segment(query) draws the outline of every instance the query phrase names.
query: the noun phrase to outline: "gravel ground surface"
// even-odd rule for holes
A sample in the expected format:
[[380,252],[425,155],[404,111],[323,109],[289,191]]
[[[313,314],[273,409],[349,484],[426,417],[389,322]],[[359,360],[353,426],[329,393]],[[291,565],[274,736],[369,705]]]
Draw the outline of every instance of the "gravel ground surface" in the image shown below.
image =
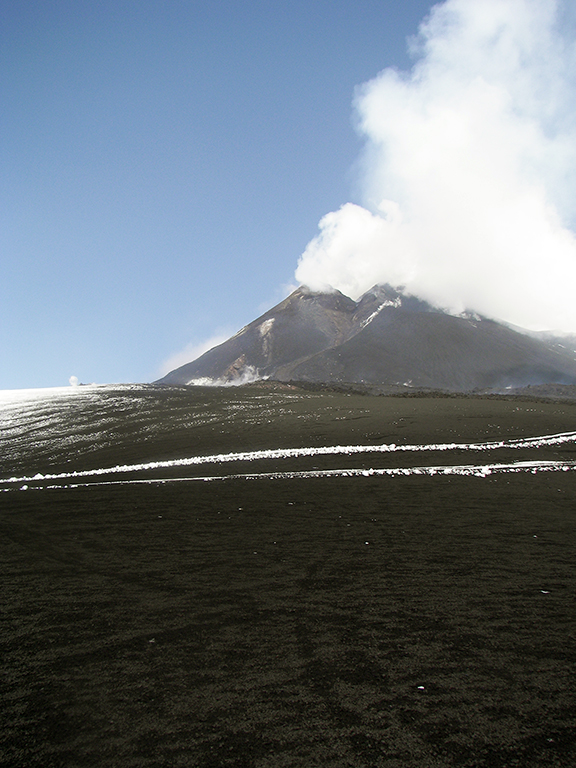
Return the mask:
[[[419,475],[159,482],[183,475],[180,468],[125,476],[152,483],[106,485],[96,476],[88,487],[45,488],[50,482],[0,484],[0,491],[1,658],[0,763],[8,768],[227,766],[261,768],[330,766],[403,768],[569,766],[576,764],[576,471],[494,473],[483,476]],[[194,390],[124,387],[6,403],[0,414],[2,441],[1,478],[103,468],[123,463],[286,447],[510,440],[576,430],[576,405],[467,398],[393,398],[269,389]],[[486,453],[454,450],[310,457],[208,466],[212,474],[298,470],[486,463]],[[491,452],[489,460],[574,462],[575,442],[516,450],[505,447]],[[205,465],[186,474],[207,475]]]

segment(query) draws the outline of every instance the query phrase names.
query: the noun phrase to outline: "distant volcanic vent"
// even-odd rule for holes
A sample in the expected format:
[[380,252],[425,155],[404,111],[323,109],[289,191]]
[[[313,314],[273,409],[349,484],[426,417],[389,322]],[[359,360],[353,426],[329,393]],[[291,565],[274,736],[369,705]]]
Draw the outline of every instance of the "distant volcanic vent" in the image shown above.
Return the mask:
[[240,378],[244,376],[249,368],[251,374],[255,370],[247,364],[246,354],[242,354],[225,370],[223,376],[221,377],[226,383]]

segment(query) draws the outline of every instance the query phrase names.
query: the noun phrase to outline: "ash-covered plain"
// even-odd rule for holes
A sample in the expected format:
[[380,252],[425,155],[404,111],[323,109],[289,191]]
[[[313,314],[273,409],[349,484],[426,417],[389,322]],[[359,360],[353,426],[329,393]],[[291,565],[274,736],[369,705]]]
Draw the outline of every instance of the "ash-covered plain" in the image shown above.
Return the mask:
[[497,397],[381,397],[263,382],[245,387],[79,387],[1,402],[0,516],[3,589],[1,760],[6,766],[495,766],[572,765],[575,759],[574,704],[576,534],[574,524],[576,403]]

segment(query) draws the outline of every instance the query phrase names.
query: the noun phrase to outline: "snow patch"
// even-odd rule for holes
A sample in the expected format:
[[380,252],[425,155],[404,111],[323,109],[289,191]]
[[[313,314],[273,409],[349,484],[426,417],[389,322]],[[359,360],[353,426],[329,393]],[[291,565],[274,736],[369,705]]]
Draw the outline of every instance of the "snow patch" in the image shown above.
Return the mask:
[[275,318],[270,318],[263,322],[258,328],[259,332],[262,337],[266,336],[271,330],[275,322]]
[[402,302],[401,297],[397,297],[396,299],[392,300],[387,300],[380,304],[377,310],[375,311],[367,318],[362,322],[361,327],[363,328],[370,324],[385,307],[392,307],[397,308],[401,307]]
[[[364,453],[472,451],[478,452],[502,449],[523,449],[564,444],[568,442],[576,443],[576,431],[536,437],[478,443],[450,443],[399,445],[393,444],[375,445],[357,445],[275,449],[229,453],[151,462],[53,474],[44,474],[44,480],[56,480],[154,470],[208,464],[334,455],[352,455]],[[537,471],[543,467],[566,471],[575,468],[576,462],[564,461],[533,461],[508,464],[489,464],[481,466],[442,466],[413,468],[329,470],[321,471],[319,476],[326,476],[333,472],[348,472],[367,476],[387,474],[473,474],[477,476],[486,476],[500,468],[528,468],[532,471]],[[7,478],[1,483],[18,484],[33,481],[35,477],[25,476]],[[299,472],[292,476],[300,476]]]
[[[483,465],[447,465],[375,469],[368,473],[364,470],[351,468],[343,469],[277,472],[185,477],[94,481],[90,482],[65,484],[54,484],[46,486],[36,486],[32,490],[53,489],[67,489],[105,485],[141,484],[160,485],[176,482],[208,482],[232,480],[254,480],[265,479],[270,480],[342,477],[370,477],[374,476],[399,477],[408,477],[414,475],[423,475],[427,476],[444,475],[484,478],[492,474],[553,472],[576,470],[576,462],[534,461],[526,461],[514,463]],[[19,490],[30,490],[30,486],[24,484]],[[4,487],[3,491],[10,490]]]

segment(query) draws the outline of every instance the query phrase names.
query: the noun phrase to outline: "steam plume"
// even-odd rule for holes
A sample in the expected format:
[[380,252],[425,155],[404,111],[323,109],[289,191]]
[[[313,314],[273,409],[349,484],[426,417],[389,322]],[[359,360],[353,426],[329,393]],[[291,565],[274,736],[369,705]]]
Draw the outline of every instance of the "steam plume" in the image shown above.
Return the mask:
[[362,180],[365,208],[349,203],[321,219],[319,235],[308,244],[296,271],[296,279],[314,289],[336,288],[355,299],[374,284],[390,282],[454,312],[470,309],[529,328],[576,331],[576,238],[571,228],[576,222],[576,52],[570,8],[555,0],[448,0],[434,7],[410,45],[416,62],[409,73],[387,69],[356,91],[355,107],[359,130],[366,138]]

